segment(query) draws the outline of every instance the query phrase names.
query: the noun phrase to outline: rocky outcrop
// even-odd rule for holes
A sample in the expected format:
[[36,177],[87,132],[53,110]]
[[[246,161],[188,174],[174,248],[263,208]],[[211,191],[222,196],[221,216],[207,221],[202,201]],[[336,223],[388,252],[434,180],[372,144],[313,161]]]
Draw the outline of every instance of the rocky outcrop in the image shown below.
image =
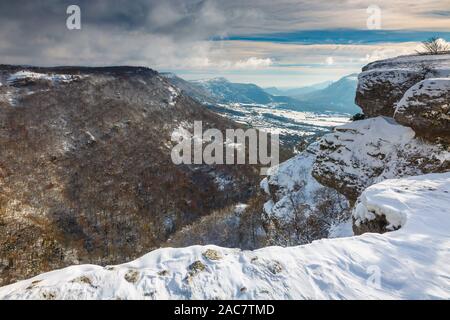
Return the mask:
[[318,183],[311,173],[313,165],[316,160],[317,144],[312,144],[304,152],[273,169],[269,177],[262,181],[261,187],[268,196],[264,208],[263,219],[268,236],[268,240],[270,244],[283,246],[305,244],[320,239],[329,237],[334,226],[347,221],[350,216],[349,204],[346,198],[333,189]]
[[[372,63],[365,67],[359,77],[357,101],[364,111],[367,119],[358,120],[336,128],[334,132],[323,136],[318,143],[311,144],[303,153],[281,165],[269,178],[263,181],[262,186],[269,196],[264,209],[264,215],[269,231],[274,230],[269,238],[274,239],[275,244],[294,244],[303,243],[333,234],[330,222],[339,223],[345,220],[347,208],[355,203],[366,188],[381,181],[388,179],[446,171],[450,171],[450,152],[446,143],[450,137],[449,110],[450,78],[444,78],[450,76],[450,55],[438,55],[436,56],[415,56],[401,57]],[[354,227],[355,233],[374,232],[386,232],[386,221],[382,216]],[[324,195],[333,211],[328,209],[323,200]],[[321,217],[316,221],[307,221],[311,217]],[[320,225],[328,219],[328,226]]]
[[450,144],[450,78],[430,78],[422,81],[414,85],[405,93],[403,97],[396,105],[396,109],[394,117],[399,123],[412,128],[418,136],[423,137],[429,140]]
[[[205,128],[212,127],[220,129],[233,128],[238,125],[214,114],[187,97],[151,69],[127,67],[105,68],[34,68],[14,66],[0,66],[0,73],[0,218],[0,284],[5,284],[43,272],[73,264],[84,263],[108,264],[125,262],[158,247],[177,231],[214,211],[248,199],[256,189],[259,172],[248,166],[176,166],[171,159],[171,133],[181,127],[188,131],[194,120],[202,120]],[[218,185],[223,180],[231,182]]]
[[423,174],[433,172],[444,172],[450,169],[450,154],[445,147],[416,139],[414,131],[410,128],[398,124],[392,118],[379,117],[353,122],[337,128],[334,133],[326,135],[320,140],[320,146],[312,173],[317,180],[324,185],[332,188],[345,195],[353,203],[367,187],[382,180],[391,178]]
[[396,109],[396,105],[410,88],[425,79],[450,76],[450,54],[443,54],[441,55],[426,55],[406,56],[374,62],[364,67],[363,72],[359,75],[359,79],[356,97],[356,102],[362,109],[365,115],[369,117],[384,116],[393,117]]
[[[435,172],[445,172],[450,170],[449,144],[450,140],[450,54],[424,55],[406,56],[375,62],[365,67],[360,75],[356,101],[368,117],[389,116],[390,128],[385,125],[370,133],[361,131],[369,128],[363,127],[343,133],[338,130],[334,137],[322,139],[321,148],[323,152],[315,166],[314,172],[317,179],[326,185],[333,186],[355,201],[364,189],[374,183],[386,179]],[[357,235],[366,232],[386,232],[386,218],[381,215],[365,221],[354,223],[354,230]],[[372,141],[365,141],[362,148],[358,146],[366,134],[370,135]],[[393,132],[395,122],[397,123],[396,132]]]
[[[420,55],[406,56],[374,62],[364,67],[359,77],[356,101],[368,119],[359,121],[337,128],[334,134],[324,136],[320,142],[320,148],[313,171],[314,177],[322,184],[334,188],[346,196],[352,202],[356,200],[363,190],[372,184],[385,179],[434,172],[443,172],[450,169],[448,147],[450,136],[450,54],[440,55]],[[428,142],[419,140],[424,137]],[[443,142],[442,146],[437,142]]]

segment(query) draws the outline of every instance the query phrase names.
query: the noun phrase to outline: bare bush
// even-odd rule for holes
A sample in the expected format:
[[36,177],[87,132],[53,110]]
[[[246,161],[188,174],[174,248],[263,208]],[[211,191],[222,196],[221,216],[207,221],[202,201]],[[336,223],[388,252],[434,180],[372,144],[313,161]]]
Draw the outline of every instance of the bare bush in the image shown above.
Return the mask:
[[427,54],[434,55],[446,53],[450,52],[450,47],[445,41],[441,39],[436,37],[432,37],[432,38],[422,42],[422,49],[425,50],[417,53],[422,54]]

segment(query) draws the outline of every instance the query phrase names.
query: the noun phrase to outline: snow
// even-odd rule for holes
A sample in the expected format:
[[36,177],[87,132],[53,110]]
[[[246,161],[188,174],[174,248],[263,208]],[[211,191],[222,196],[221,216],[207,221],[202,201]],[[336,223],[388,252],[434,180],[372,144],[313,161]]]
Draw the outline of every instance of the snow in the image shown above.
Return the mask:
[[284,147],[292,149],[297,155],[300,151],[296,148],[301,144],[312,142],[315,138],[324,134],[332,131],[334,127],[350,122],[350,115],[335,113],[319,113],[289,110],[261,104],[245,104],[233,103],[231,104],[219,104],[212,110],[238,123],[245,124],[251,127],[270,134],[278,134],[280,138],[280,142]]
[[396,112],[402,111],[408,108],[408,106],[426,106],[429,101],[426,99],[421,99],[422,94],[423,95],[433,99],[433,103],[442,102],[440,103],[449,105],[450,101],[445,97],[448,92],[450,92],[450,78],[430,78],[422,81],[418,83],[412,87],[407,91],[403,97],[397,104]]
[[188,141],[192,139],[194,135],[188,130],[193,126],[187,122],[183,121],[183,122],[179,124],[177,128],[174,129],[171,136],[172,141]]
[[228,112],[230,118],[237,122],[250,124],[252,126],[266,132],[291,135],[303,135],[317,132],[318,131],[325,131],[329,129],[349,122],[350,115],[338,114],[325,114],[273,108],[267,105],[245,104],[234,103],[232,104],[219,104],[219,106]]
[[[320,232],[325,236],[340,237],[353,235],[353,229],[337,226],[344,219],[349,217],[349,203],[345,197],[334,190],[320,184],[312,175],[312,171],[319,145],[315,143],[309,146],[307,150],[276,167],[271,168],[268,172],[269,176],[260,183],[260,188],[270,197],[263,206],[264,212],[262,218],[266,225],[276,225],[276,228],[270,228],[269,234],[270,242],[277,245],[294,245],[305,244],[315,239],[308,235],[307,228],[314,228],[306,223],[306,219],[313,215],[320,216],[325,223],[314,227],[315,232]],[[325,206],[328,213],[334,212],[333,218],[324,215]]]
[[7,84],[12,84],[17,81],[26,79],[37,80],[45,80],[50,81],[53,83],[67,83],[80,78],[80,76],[69,75],[63,74],[49,74],[39,73],[23,70],[25,71],[19,71],[9,76],[7,80]]
[[[41,275],[0,289],[0,299],[450,299],[450,196],[450,172],[384,181],[367,189],[362,195],[355,215],[359,220],[361,209],[386,215],[391,223],[401,222],[401,229],[383,234],[366,234],[356,237],[320,240],[308,245],[287,248],[269,247],[254,251],[245,251],[209,246],[197,246],[180,249],[165,248],[154,251],[130,263],[105,268],[93,265],[75,266]],[[218,252],[219,260],[211,260],[204,255],[208,249]],[[194,272],[189,267],[196,261],[205,266],[205,270]]]
[[[315,155],[310,152],[304,152],[272,169],[268,172],[270,176],[261,182],[261,187],[267,194],[271,195],[269,189],[269,185],[277,186],[277,194],[272,195],[277,201],[269,200],[264,207],[266,215],[270,218],[276,218],[280,220],[288,221],[293,218],[294,210],[294,205],[307,204],[313,208],[315,203],[314,198],[316,192],[324,187],[314,179],[311,172],[313,164],[315,160]],[[346,202],[343,197],[341,201]]]
[[169,106],[175,106],[176,102],[176,100],[180,94],[178,90],[171,86],[169,86],[168,89],[170,93],[169,100]]
[[214,172],[213,172],[210,174],[214,177],[214,181],[219,191],[224,191],[234,185],[233,179],[231,176],[221,175]]
[[235,213],[237,213],[239,215],[243,213],[248,207],[248,205],[246,204],[240,203],[235,206]]
[[377,61],[371,63],[365,67],[366,70],[381,69],[387,69],[392,66],[396,66],[400,68],[410,68],[415,66],[428,65],[437,66],[441,68],[450,68],[450,54],[441,54],[437,55],[411,55],[401,56],[383,60]]
[[415,138],[415,133],[411,128],[400,125],[391,118],[383,117],[377,117],[364,120],[352,122],[335,129],[335,133],[325,135],[320,141],[321,147],[317,154],[318,159],[314,165],[314,172],[322,177],[326,176],[357,190],[359,194],[368,186],[386,179],[405,176],[424,174],[428,169],[450,160],[450,153],[440,146],[425,142]]
[[4,82],[2,86],[6,88],[0,95],[0,100],[4,101],[8,103],[14,107],[18,106],[20,101],[22,97],[34,94],[37,92],[42,92],[49,91],[46,89],[42,89],[35,91],[29,88],[25,87],[20,87],[14,86],[19,82],[23,80],[27,80],[36,81],[40,80],[49,82],[53,85],[64,83],[68,83],[85,77],[87,76],[74,75],[60,74],[40,73],[23,70],[10,74],[2,74],[1,77]]
[[18,103],[17,97],[17,93],[14,91],[7,91],[3,96],[2,98],[7,100],[6,101],[12,106],[16,106]]
[[[360,198],[353,214],[357,224],[363,223],[365,221],[374,219],[376,215],[384,215],[389,223],[391,228],[402,228],[397,232],[394,233],[390,236],[397,238],[408,235],[412,238],[421,236],[425,237],[433,235],[437,240],[442,237],[443,243],[447,243],[450,238],[450,222],[449,218],[450,212],[450,172],[438,174],[431,174],[401,179],[391,179],[372,186],[366,189]],[[447,245],[443,247],[450,253],[450,247]]]
[[399,86],[404,83],[415,74],[418,72],[407,69],[391,68],[393,69],[380,69],[370,70],[362,72],[359,76],[360,82],[359,80],[358,91],[364,93],[365,91],[370,89],[378,84],[388,82],[394,87]]
[[338,238],[349,237],[354,235],[352,225],[352,219],[339,223],[336,223],[331,226],[329,232],[328,238]]
[[439,55],[417,55],[405,56],[389,59],[374,62],[365,67],[363,72],[359,76],[358,91],[364,94],[364,92],[380,85],[390,84],[394,91],[408,83],[412,79],[421,78],[443,78],[450,77],[450,54],[443,54]]
[[270,195],[270,192],[268,180],[269,179],[265,178],[261,181],[260,186],[261,190],[263,190],[266,194]]

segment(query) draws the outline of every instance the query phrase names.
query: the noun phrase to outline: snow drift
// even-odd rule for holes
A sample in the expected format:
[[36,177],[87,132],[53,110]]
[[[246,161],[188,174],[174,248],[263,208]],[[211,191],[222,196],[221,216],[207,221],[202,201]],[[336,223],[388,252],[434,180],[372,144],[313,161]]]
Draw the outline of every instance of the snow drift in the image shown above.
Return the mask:
[[389,222],[400,230],[383,234],[366,234],[356,237],[315,241],[309,245],[287,248],[270,247],[254,251],[243,251],[210,246],[179,249],[160,249],[130,263],[105,268],[93,265],[75,266],[41,275],[0,289],[0,299],[421,299],[450,299],[450,196],[450,173],[440,173],[393,180],[386,180],[370,187],[363,192],[353,213],[357,223],[363,223],[383,214]]

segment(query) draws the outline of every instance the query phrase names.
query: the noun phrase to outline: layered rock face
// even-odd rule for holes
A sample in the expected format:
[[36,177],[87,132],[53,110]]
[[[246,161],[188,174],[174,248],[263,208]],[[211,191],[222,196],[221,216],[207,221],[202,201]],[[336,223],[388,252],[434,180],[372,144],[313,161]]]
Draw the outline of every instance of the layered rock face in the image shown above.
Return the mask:
[[[372,63],[365,67],[359,77],[357,102],[369,118],[365,120],[356,121],[336,128],[334,132],[323,136],[320,141],[312,145],[302,154],[281,165],[278,171],[264,181],[262,186],[270,196],[265,207],[265,216],[270,225],[276,223],[277,229],[275,243],[282,244],[280,232],[285,237],[293,238],[291,234],[302,234],[301,230],[293,231],[281,226],[291,226],[312,216],[319,217],[322,222],[333,212],[334,224],[344,222],[349,208],[353,205],[364,190],[374,184],[387,179],[450,171],[450,154],[447,142],[450,136],[449,111],[449,95],[450,55],[437,55],[435,56],[417,56],[401,57]],[[358,234],[366,232],[385,232],[387,224],[385,217],[380,216],[375,219],[361,224],[354,228],[354,232]],[[302,230],[313,227],[308,232],[320,230],[315,237],[311,236],[309,241],[319,238],[333,235],[333,223],[319,225],[315,222],[302,224]],[[326,195],[328,206],[319,205],[324,201],[317,195]],[[349,235],[345,226],[344,235]]]
[[403,97],[397,104],[394,117],[399,123],[412,128],[420,136],[432,141],[443,142],[450,145],[450,78],[430,78],[422,81],[416,84],[407,91]]
[[303,153],[287,161],[272,171],[270,176],[262,181],[261,186],[268,196],[264,208],[263,216],[270,243],[276,245],[294,245],[310,243],[312,241],[332,236],[332,227],[348,220],[350,212],[349,204],[346,198],[335,190],[320,184],[312,175],[311,171],[317,155],[317,144],[313,144]]
[[365,188],[385,179],[437,172],[444,172],[450,170],[448,145],[439,143],[448,141],[450,134],[449,109],[450,99],[450,54],[429,56],[407,56],[374,62],[365,67],[359,77],[357,102],[369,119],[356,122],[337,128],[333,134],[324,136],[320,142],[320,148],[313,171],[314,177],[323,184],[334,188],[354,202]]
[[0,285],[10,283],[39,273],[77,263],[95,263],[104,264],[124,262],[160,246],[171,234],[215,210],[240,202],[245,202],[256,189],[259,172],[248,166],[175,166],[171,159],[171,134],[176,129],[188,130],[195,120],[203,121],[203,126],[221,129],[235,128],[236,124],[214,114],[182,94],[154,71],[146,68],[53,68],[49,69],[2,66],[0,70],[0,241]]
[[396,105],[410,88],[421,81],[429,78],[446,77],[450,76],[450,54],[444,54],[442,55],[427,55],[407,56],[373,62],[364,67],[358,78],[358,84],[356,96],[356,102],[362,109],[365,115],[370,117],[377,116],[386,116],[391,117],[395,114]]
[[373,184],[383,180],[391,178],[423,174],[433,172],[443,172],[450,169],[450,154],[445,147],[416,139],[414,131],[410,128],[398,124],[394,119],[385,117],[378,117],[355,122],[336,128],[335,133],[324,136],[321,140],[316,162],[314,163],[313,172],[314,177],[322,184],[337,190],[353,202],[357,199],[364,189]]

